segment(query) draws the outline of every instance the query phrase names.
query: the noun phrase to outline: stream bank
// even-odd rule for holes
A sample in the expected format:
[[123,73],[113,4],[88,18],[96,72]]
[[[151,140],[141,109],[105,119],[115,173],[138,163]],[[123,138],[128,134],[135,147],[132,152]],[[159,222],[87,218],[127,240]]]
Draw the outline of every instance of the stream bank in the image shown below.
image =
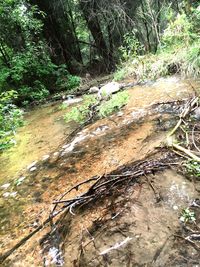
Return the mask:
[[[2,189],[3,209],[1,234],[2,238],[2,252],[9,248],[45,219],[49,212],[47,209],[55,199],[69,188],[80,182],[93,176],[108,173],[131,161],[142,160],[155,151],[156,147],[160,147],[166,136],[166,131],[174,126],[180,112],[178,103],[193,94],[191,84],[186,81],[181,81],[175,77],[142,86],[138,86],[128,90],[130,97],[128,105],[120,112],[108,118],[100,120],[84,129],[74,138],[70,144],[64,143],[62,138],[56,142],[54,138],[52,142],[55,146],[48,151],[50,156],[43,161],[39,161],[30,168],[35,167],[32,172],[18,169],[18,176],[14,178],[9,177],[13,192],[17,191],[17,198],[3,196],[9,189]],[[135,185],[138,190],[131,189],[133,194],[126,204],[128,208],[124,210],[122,222],[117,220],[117,224],[124,225],[126,231],[125,223],[130,217],[130,230],[127,225],[127,231],[136,232],[134,226],[138,220],[136,234],[143,237],[138,239],[137,252],[134,246],[121,256],[127,258],[131,251],[135,251],[135,266],[147,264],[167,237],[178,225],[177,216],[183,206],[196,195],[191,183],[185,180],[184,176],[177,176],[173,170],[156,177],[156,185],[167,199],[157,208],[154,195],[148,185],[141,186],[140,184]],[[90,210],[83,214],[74,218],[72,227],[72,235],[66,239],[74,244],[66,247],[65,259],[71,259],[64,262],[64,266],[76,266],[74,254],[79,252],[78,241],[87,226],[86,222],[90,220],[89,225],[100,217],[103,206],[96,210]],[[12,255],[7,262],[7,266],[42,266],[38,241],[48,229],[44,229],[43,233],[39,234]],[[105,249],[122,240],[121,236],[112,232],[107,232],[98,242],[101,250]],[[99,262],[95,263],[91,259],[95,254],[94,248],[89,247],[89,255],[85,258],[86,265],[82,262],[82,266],[98,266]],[[167,196],[169,188],[174,188],[174,199],[171,206],[165,202],[173,196]],[[114,261],[107,266],[127,266],[127,262],[118,260],[119,265]],[[26,177],[18,187],[11,182],[19,177]],[[51,131],[56,138],[56,132],[49,128],[44,138],[47,140]],[[183,199],[177,198],[183,191],[184,185],[187,189]],[[144,220],[146,212],[151,215],[151,209],[153,214],[148,220]],[[121,194],[121,199],[126,199],[127,191]],[[24,167],[35,159],[31,158],[29,162],[24,162]],[[142,253],[144,246],[147,252],[145,257]],[[138,191],[139,203],[134,196]],[[42,157],[47,151],[43,151],[40,155]],[[178,210],[172,208],[178,204]],[[157,241],[153,241],[157,235],[159,236]],[[133,234],[130,238],[137,239]],[[30,144],[30,154],[33,149]],[[69,198],[74,196],[74,191],[72,193]],[[82,191],[88,188],[83,186]],[[148,221],[150,221],[150,225],[148,229]],[[118,258],[113,255],[113,259]],[[146,235],[148,230],[150,234]],[[125,239],[130,235],[126,235]]]

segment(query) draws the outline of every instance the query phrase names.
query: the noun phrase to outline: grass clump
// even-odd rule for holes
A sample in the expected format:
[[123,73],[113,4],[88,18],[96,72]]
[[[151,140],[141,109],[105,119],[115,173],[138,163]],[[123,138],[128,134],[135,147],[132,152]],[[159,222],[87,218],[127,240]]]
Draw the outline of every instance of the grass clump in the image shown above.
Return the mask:
[[80,106],[76,107],[72,107],[72,108],[69,112],[64,115],[64,120],[67,122],[74,121],[80,124],[83,124],[88,117],[89,115],[90,109],[88,108],[96,103],[97,103],[97,99],[93,96],[84,96],[83,101],[83,102]]
[[99,116],[102,117],[106,117],[113,113],[114,112],[119,111],[123,106],[127,104],[129,99],[129,95],[128,92],[123,91],[125,92],[120,92],[114,95],[113,95],[111,99],[101,104],[99,108]]
[[186,223],[188,222],[191,223],[196,221],[195,214],[195,213],[188,208],[184,208],[186,209],[183,209],[180,219],[181,222]]
[[[101,103],[97,110],[97,118],[101,118],[106,117],[113,113],[114,112],[119,111],[122,107],[128,103],[129,98],[129,94],[126,92],[120,92],[116,94],[115,94],[108,100]],[[76,107],[72,107],[72,108],[69,112],[64,115],[64,120],[67,122],[74,121],[80,124],[82,124],[89,118],[90,110],[90,106],[96,104],[97,104],[98,100],[93,96],[84,96],[84,98],[83,102],[80,106]]]

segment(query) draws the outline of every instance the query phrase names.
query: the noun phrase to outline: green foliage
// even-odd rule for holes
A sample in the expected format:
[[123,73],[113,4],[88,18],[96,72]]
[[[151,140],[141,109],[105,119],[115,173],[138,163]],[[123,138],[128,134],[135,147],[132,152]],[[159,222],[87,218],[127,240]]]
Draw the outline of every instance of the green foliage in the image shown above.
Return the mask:
[[184,208],[186,209],[183,209],[180,219],[181,222],[185,223],[189,222],[192,223],[190,222],[194,222],[196,221],[195,214],[195,213],[188,208]]
[[17,98],[17,92],[16,92],[12,90],[10,91],[4,92],[0,94],[0,151],[9,147],[15,144],[14,136],[17,128],[23,125],[22,115],[22,111],[19,109],[13,104],[12,103],[13,99]]
[[136,57],[139,51],[139,48],[141,51],[142,47],[139,42],[134,31],[133,31],[129,33],[126,33],[124,36],[124,43],[119,49],[120,54],[123,61],[127,61],[131,56],[132,58]]
[[120,92],[116,94],[113,95],[110,100],[107,101],[101,104],[99,108],[99,116],[102,117],[106,117],[115,112],[119,110],[125,105],[128,103],[129,95],[128,93],[124,91],[125,92]]
[[64,110],[68,108],[68,105],[66,103],[62,103],[59,107],[59,110]]
[[37,18],[46,16],[43,12],[38,10],[37,6],[26,5],[20,0],[6,1],[0,0],[0,22],[1,26],[0,51],[0,93],[11,88],[18,92],[18,102],[26,105],[33,101],[39,101],[47,97],[50,92],[58,90],[70,90],[76,88],[80,83],[80,77],[70,75],[67,70],[67,66],[63,64],[59,66],[53,64],[50,58],[49,48],[42,37],[42,31],[43,23]]
[[28,103],[34,101],[39,101],[45,99],[49,94],[49,92],[41,82],[36,80],[33,87],[23,86],[19,89],[19,96],[23,99],[23,103]]
[[188,45],[191,39],[192,35],[193,35],[191,31],[192,27],[192,23],[191,23],[186,15],[187,14],[181,13],[183,14],[178,14],[175,20],[170,22],[167,28],[164,32],[162,39],[162,42],[165,47],[167,46],[168,48],[172,46],[178,46],[183,44],[184,41],[184,45]]
[[157,79],[158,77],[178,73],[185,77],[185,76],[190,77],[190,76],[197,77],[200,75],[200,41],[199,37],[200,31],[200,8],[192,9],[189,17],[183,11],[179,14],[176,15],[173,9],[167,8],[166,13],[162,15],[162,20],[165,21],[167,26],[161,37],[161,42],[156,54],[149,53],[145,55],[133,54],[133,56],[128,57],[128,62],[121,64],[121,66],[114,75],[115,79],[119,80],[127,76],[132,75],[140,80],[153,79]]
[[[112,98],[102,103],[97,110],[97,114],[100,118],[109,116],[111,114],[121,109],[123,106],[127,104],[129,97],[129,96],[127,92],[120,92],[110,97]],[[97,99],[93,96],[86,96],[85,95],[83,104],[77,107],[73,107],[68,113],[64,115],[64,118],[66,122],[74,121],[81,124],[84,123],[89,116],[90,111],[89,107],[97,103]]]
[[89,107],[97,102],[96,98],[93,96],[84,96],[84,99],[83,104],[78,107],[72,107],[72,108],[69,112],[64,115],[64,120],[67,122],[74,121],[81,124],[84,123],[87,118],[88,118],[90,110],[89,111]]
[[196,177],[200,178],[200,163],[195,161],[188,161],[185,165],[186,169],[188,173],[189,174]]
[[118,81],[122,80],[126,77],[127,73],[126,69],[124,68],[119,68],[114,74],[114,81]]

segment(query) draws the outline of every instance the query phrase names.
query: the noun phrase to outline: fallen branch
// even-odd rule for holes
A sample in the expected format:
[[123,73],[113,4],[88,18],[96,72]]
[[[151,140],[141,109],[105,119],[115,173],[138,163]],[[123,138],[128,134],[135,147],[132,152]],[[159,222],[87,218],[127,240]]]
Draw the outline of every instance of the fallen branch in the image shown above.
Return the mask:
[[16,245],[9,250],[5,252],[6,253],[0,255],[0,264],[1,264],[15,251],[20,247],[26,243],[29,239],[37,233],[47,224],[54,218],[60,214],[63,210],[61,210],[55,213],[50,217],[48,218],[32,232],[30,233],[19,241]]
[[[145,175],[154,173],[169,168],[173,164],[177,164],[170,162],[173,160],[169,157],[168,159],[165,154],[165,156],[158,160],[141,161],[134,164],[132,163],[128,165],[121,167],[114,171],[109,174],[104,175],[99,177],[93,177],[78,184],[70,189],[61,196],[58,201],[54,201],[55,205],[49,217],[31,233],[18,242],[15,246],[0,256],[0,263],[2,263],[15,251],[24,244],[32,237],[38,232],[43,229],[43,227],[49,223],[51,223],[53,219],[64,211],[69,212],[74,215],[73,209],[79,206],[80,207],[103,196],[104,195],[108,195],[109,191],[114,189],[118,184],[123,183],[127,180],[131,181]],[[78,188],[82,185],[90,182],[95,181],[86,191],[86,192],[71,199],[62,200],[65,196],[73,190]],[[57,212],[58,205],[63,205]],[[53,224],[54,228],[57,225]]]
[[197,156],[189,150],[184,148],[184,147],[181,146],[175,143],[172,143],[172,146],[176,149],[184,153],[192,159],[198,162],[200,162],[200,157]]
[[197,104],[199,99],[198,97],[195,97],[189,101],[186,105],[185,109],[182,112],[179,117],[180,117],[180,118],[177,124],[176,125],[168,135],[168,137],[172,136],[175,133],[182,123],[184,118],[188,115],[193,107]]

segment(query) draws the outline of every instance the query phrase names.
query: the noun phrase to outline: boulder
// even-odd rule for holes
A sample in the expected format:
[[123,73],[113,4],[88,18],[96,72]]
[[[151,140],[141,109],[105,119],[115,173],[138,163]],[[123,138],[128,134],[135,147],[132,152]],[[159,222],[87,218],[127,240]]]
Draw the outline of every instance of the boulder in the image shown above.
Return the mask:
[[118,92],[121,88],[119,83],[115,82],[111,82],[107,84],[100,88],[99,93],[98,91],[98,95],[99,99],[106,99],[111,95],[116,92]]

